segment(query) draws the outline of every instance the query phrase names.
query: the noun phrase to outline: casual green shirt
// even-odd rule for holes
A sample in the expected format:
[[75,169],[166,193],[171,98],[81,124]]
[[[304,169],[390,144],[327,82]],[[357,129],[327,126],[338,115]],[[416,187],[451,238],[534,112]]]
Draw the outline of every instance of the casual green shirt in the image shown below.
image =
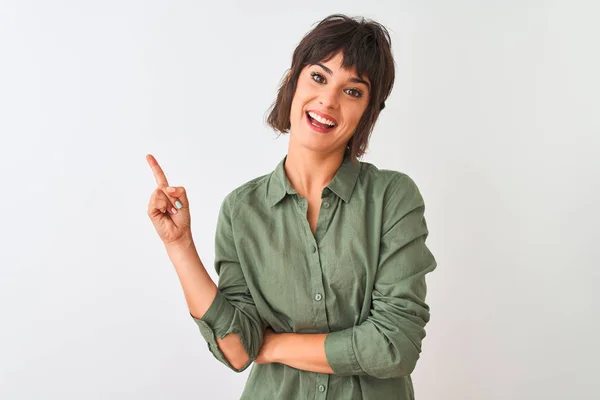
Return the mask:
[[352,160],[347,154],[330,184],[322,192],[322,201],[315,234],[311,232],[307,217],[307,202],[291,185],[284,171],[285,156],[272,173],[254,179],[229,193],[221,205],[216,231],[215,266],[219,279],[217,297],[201,319],[194,318],[212,354],[220,361],[235,371],[218,347],[216,337],[222,338],[231,333],[238,334],[251,360],[238,371],[244,371],[256,357],[262,345],[264,331],[268,326],[277,333],[328,333],[325,342],[325,354],[334,374],[308,372],[277,363],[253,364],[241,399],[345,399],[387,400],[392,399],[414,399],[411,374],[419,357],[426,324],[430,317],[426,296],[425,275],[436,268],[436,260],[425,244],[428,235],[423,199],[414,181],[404,173],[380,169],[369,163]]

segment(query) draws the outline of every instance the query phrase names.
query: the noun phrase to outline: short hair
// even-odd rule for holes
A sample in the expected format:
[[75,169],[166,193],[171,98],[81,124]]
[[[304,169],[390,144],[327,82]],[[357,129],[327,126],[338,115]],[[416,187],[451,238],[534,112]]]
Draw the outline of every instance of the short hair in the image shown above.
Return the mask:
[[346,149],[355,161],[364,155],[375,123],[393,87],[395,75],[395,67],[391,47],[391,40],[388,30],[380,23],[360,17],[352,18],[342,14],[333,14],[320,21],[317,26],[305,35],[294,51],[291,65],[280,85],[276,99],[271,106],[266,123],[280,133],[289,133],[291,105],[300,73],[305,66],[332,59],[337,53],[342,52],[342,67],[348,69],[354,66],[359,77],[366,76],[370,82],[370,90],[369,103],[360,120],[355,131],[347,143]]

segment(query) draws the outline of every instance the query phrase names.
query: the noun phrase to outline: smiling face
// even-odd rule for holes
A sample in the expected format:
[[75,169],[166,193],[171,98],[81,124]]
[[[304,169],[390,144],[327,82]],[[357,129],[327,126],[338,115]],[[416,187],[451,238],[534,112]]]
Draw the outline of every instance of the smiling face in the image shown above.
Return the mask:
[[348,141],[351,137],[368,105],[370,92],[368,79],[357,75],[355,69],[345,69],[341,68],[342,56],[340,52],[328,61],[306,66],[300,73],[291,106],[290,115],[290,146],[301,146],[312,151],[323,153],[343,152]]

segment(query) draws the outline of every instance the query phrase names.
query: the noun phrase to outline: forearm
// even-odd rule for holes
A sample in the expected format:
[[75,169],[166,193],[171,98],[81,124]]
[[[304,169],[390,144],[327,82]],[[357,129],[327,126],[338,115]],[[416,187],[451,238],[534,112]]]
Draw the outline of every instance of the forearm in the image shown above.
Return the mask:
[[201,318],[211,305],[216,295],[217,287],[208,273],[200,259],[193,241],[190,239],[183,242],[171,245],[165,245],[167,253],[176,271],[183,289],[186,301],[191,314],[197,318]]
[[272,362],[278,362],[301,370],[313,372],[333,374],[334,373],[329,364],[326,357],[324,344],[327,334],[309,334],[283,333],[276,335],[273,341],[272,358]]
[[[193,240],[190,239],[178,244],[166,246],[167,253],[174,266],[183,289],[185,298],[191,315],[196,318],[201,319],[211,305],[215,298],[217,291],[217,287],[206,270],[199,256]],[[216,339],[220,349],[234,368],[240,368],[248,361],[249,357],[243,346],[241,341],[238,335],[233,333],[226,336],[222,339],[218,337]]]

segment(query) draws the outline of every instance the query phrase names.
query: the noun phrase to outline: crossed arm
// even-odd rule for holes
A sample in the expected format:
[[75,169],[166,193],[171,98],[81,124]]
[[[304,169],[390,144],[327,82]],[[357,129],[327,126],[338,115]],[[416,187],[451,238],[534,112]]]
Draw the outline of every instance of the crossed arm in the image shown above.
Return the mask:
[[265,334],[264,343],[258,356],[254,362],[258,364],[274,363],[281,363],[297,369],[314,372],[333,374],[334,372],[327,359],[325,351],[325,340],[328,334],[317,334],[275,333],[268,329]]

